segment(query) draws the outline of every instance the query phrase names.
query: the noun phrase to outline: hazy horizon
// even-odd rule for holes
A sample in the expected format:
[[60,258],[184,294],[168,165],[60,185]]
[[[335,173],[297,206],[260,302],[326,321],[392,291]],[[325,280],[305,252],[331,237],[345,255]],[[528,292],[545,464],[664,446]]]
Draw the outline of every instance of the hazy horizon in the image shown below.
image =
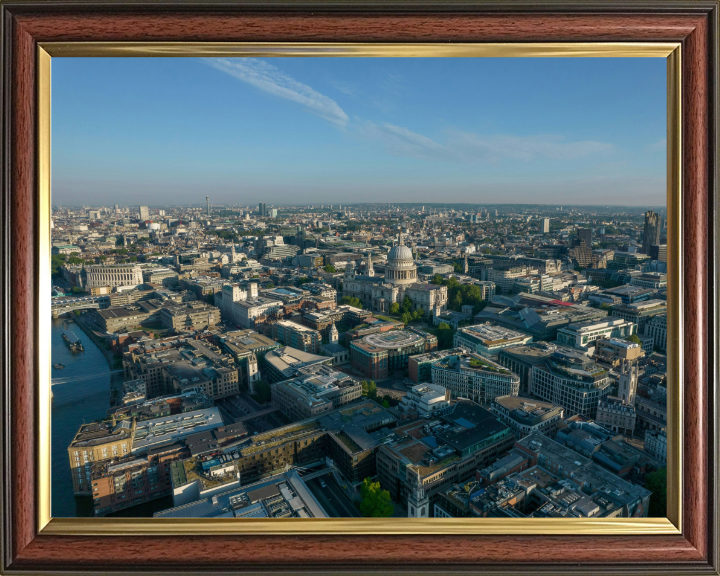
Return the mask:
[[249,59],[126,58],[57,58],[53,60],[52,183],[54,205],[109,204],[137,205],[202,204],[206,194],[217,204],[255,205],[259,202],[278,205],[435,202],[439,198],[450,198],[448,203],[495,204],[503,197],[504,203],[589,206],[664,206],[666,202],[666,72],[664,59],[560,58],[517,59],[281,58]]

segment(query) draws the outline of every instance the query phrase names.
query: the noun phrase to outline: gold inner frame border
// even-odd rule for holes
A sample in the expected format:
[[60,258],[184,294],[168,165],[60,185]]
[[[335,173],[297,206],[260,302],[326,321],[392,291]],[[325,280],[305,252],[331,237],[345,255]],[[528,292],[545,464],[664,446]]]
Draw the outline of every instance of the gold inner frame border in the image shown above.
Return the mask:
[[[39,261],[49,263],[37,269],[38,319],[38,383],[37,408],[38,423],[37,460],[39,475],[37,486],[38,530],[41,534],[87,536],[116,535],[362,535],[481,534],[506,535],[674,535],[682,532],[682,365],[682,254],[681,45],[673,42],[512,43],[402,44],[366,43],[268,43],[114,42],[42,42],[38,44],[37,69],[37,177]],[[668,223],[668,518],[553,519],[435,518],[421,519],[397,518],[271,519],[51,518],[51,410],[50,301],[46,296],[51,290],[50,260],[51,174],[51,57],[494,57],[634,57],[667,58],[667,199]]]

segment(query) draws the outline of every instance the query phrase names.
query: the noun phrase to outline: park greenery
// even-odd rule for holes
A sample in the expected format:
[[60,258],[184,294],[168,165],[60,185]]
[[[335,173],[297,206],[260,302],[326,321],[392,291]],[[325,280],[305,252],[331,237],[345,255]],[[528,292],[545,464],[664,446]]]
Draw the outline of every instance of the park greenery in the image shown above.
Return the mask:
[[328,273],[335,273],[336,271],[336,270],[335,266],[331,264],[328,264],[324,266],[324,271]]
[[264,404],[271,401],[271,387],[268,383],[261,379],[257,381],[253,384],[253,388],[254,392],[252,395],[253,399],[262,404]]
[[628,341],[636,344],[640,344],[642,343],[640,339],[637,334],[633,334],[625,339]]
[[374,380],[364,380],[361,381],[362,395],[374,400],[377,398],[377,386]]
[[667,474],[666,468],[662,468],[650,473],[645,476],[645,488],[652,492],[650,499],[648,517],[659,517],[663,518],[667,516]]
[[455,278],[444,279],[440,274],[436,274],[432,280],[432,284],[447,286],[448,292],[448,308],[454,311],[461,311],[463,305],[473,305],[473,315],[477,314],[485,307],[486,303],[482,297],[482,290],[479,286],[472,284],[462,284]]
[[453,345],[454,335],[454,331],[450,325],[442,321],[437,328],[433,331],[438,340],[438,350],[445,350],[451,348]]
[[359,506],[359,510],[364,517],[388,517],[392,515],[394,508],[389,492],[382,489],[379,482],[374,482],[368,477],[363,482],[360,489],[361,500]]
[[362,309],[362,304],[360,300],[356,297],[348,296],[343,296],[341,299],[340,303],[343,305],[349,305],[358,308]]

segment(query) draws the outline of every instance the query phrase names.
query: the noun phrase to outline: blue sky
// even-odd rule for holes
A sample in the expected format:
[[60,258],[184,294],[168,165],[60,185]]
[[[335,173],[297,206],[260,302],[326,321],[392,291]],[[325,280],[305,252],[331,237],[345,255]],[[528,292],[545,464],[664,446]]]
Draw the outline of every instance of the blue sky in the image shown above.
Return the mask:
[[529,59],[441,58],[310,58],[224,59],[150,58],[53,58],[52,68],[52,138],[53,204],[161,204],[202,203],[206,194],[216,203],[253,204],[383,202],[434,202],[665,205],[666,64],[664,59],[556,58]]

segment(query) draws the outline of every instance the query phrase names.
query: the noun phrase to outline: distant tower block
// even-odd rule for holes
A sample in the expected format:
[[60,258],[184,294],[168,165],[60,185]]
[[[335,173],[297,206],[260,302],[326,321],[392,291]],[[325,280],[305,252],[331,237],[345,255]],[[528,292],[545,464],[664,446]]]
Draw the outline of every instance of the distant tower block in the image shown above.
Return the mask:
[[208,216],[210,216],[210,211],[209,196],[206,196],[207,215]]

